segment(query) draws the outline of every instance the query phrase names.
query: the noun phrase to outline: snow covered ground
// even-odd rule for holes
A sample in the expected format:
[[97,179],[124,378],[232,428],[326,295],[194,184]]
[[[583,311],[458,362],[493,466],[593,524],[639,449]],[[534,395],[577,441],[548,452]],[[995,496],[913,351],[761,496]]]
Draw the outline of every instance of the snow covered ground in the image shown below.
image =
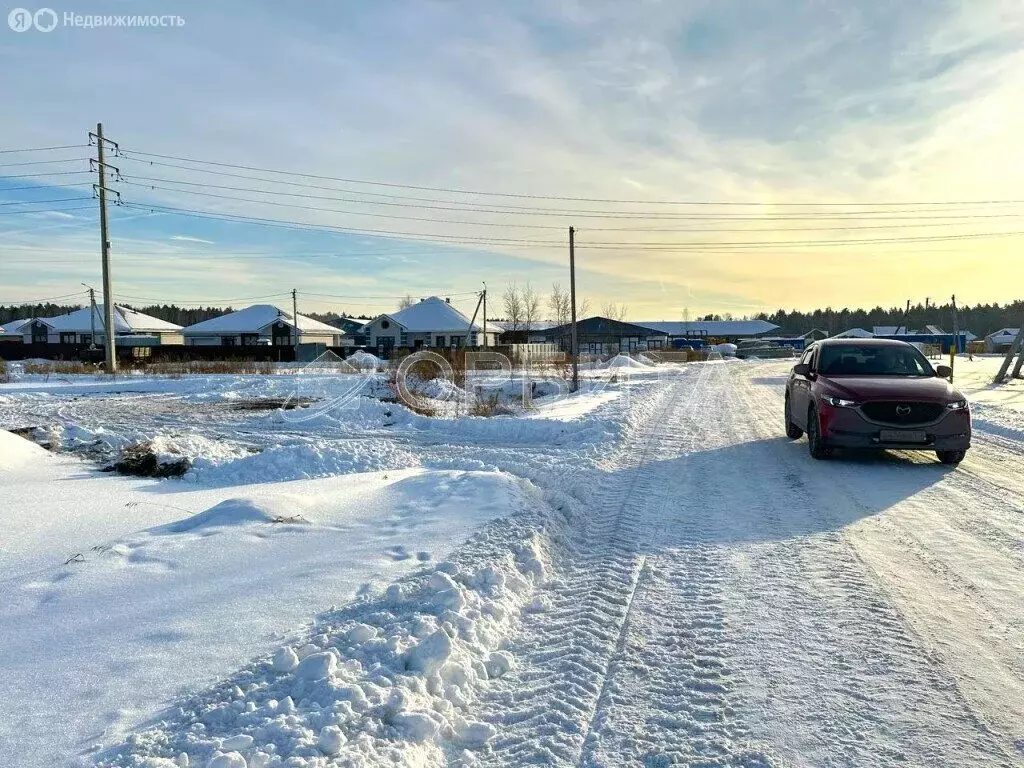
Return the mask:
[[[957,379],[975,405],[975,447],[955,470],[924,454],[843,455],[821,463],[781,435],[782,386],[791,361],[724,361],[652,368],[620,360],[586,370],[581,395],[536,400],[535,408],[508,416],[430,418],[370,397],[346,398],[353,376],[306,377],[307,409],[258,411],[234,408],[241,402],[295,394],[292,376],[216,376],[116,381],[22,379],[0,387],[0,428],[37,427],[36,437],[61,448],[57,455],[0,431],[0,593],[1,764],[240,768],[343,765],[480,766],[1024,766],[1024,386],[989,386],[998,359],[958,360]],[[97,473],[96,467],[123,446],[146,440],[193,463],[184,478],[156,480]]]

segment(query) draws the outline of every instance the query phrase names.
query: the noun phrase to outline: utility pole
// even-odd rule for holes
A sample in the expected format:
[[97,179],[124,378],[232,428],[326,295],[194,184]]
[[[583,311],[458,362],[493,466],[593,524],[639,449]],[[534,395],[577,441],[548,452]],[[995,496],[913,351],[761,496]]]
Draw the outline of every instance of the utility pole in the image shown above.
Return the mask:
[[295,362],[299,362],[299,341],[300,337],[299,330],[299,320],[297,308],[297,290],[292,288],[293,310],[294,347],[295,357]]
[[483,316],[482,320],[483,332],[483,347],[488,348],[487,327],[487,289],[485,281],[483,284],[482,302]]
[[[118,145],[104,138],[102,123],[98,123],[95,133],[89,133],[90,142],[95,139],[98,157],[94,160],[98,176],[98,182],[95,187],[99,201],[99,219],[100,227],[105,337],[105,373],[115,375],[117,366],[115,340],[114,307],[110,261],[110,244],[108,232],[107,207],[107,188],[105,184],[108,166],[105,160],[105,148],[107,143],[113,145],[116,154]],[[113,168],[118,174],[120,170]]]
[[96,337],[96,331],[95,324],[97,309],[95,299],[95,292],[92,287],[82,283],[86,287],[87,287],[90,299],[90,320],[91,330],[90,345],[89,350],[96,350],[96,345],[95,341]]
[[[950,368],[955,374],[955,362],[956,356],[960,351],[959,323],[955,295],[951,296],[952,308],[953,345],[950,350]],[[954,377],[952,372],[949,380],[952,382]]]
[[570,290],[571,302],[571,344],[572,366],[572,391],[578,391],[579,385],[579,379],[578,364],[579,360],[578,349],[576,306],[575,263],[574,234],[574,227],[570,226],[569,231]]
[[1010,344],[1003,362],[994,380],[994,384],[1001,384],[1009,369],[1015,355],[1019,354],[1018,362],[1014,369],[1013,376],[1016,377],[1024,364],[1024,318],[1022,318],[1022,322],[1014,341]]

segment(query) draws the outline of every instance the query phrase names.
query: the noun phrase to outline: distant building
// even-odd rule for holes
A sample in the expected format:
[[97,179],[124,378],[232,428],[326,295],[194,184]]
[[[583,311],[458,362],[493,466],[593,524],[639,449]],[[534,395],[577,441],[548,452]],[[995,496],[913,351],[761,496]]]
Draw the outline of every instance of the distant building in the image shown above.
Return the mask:
[[23,337],[22,328],[26,323],[32,322],[30,318],[7,321],[0,329],[0,343],[23,343]]
[[[446,300],[433,295],[397,312],[380,315],[366,325],[363,332],[367,338],[367,346],[377,349],[386,356],[394,348],[407,348],[414,349],[436,347],[484,346],[484,330],[480,321],[473,321]],[[487,331],[486,346],[494,346],[502,329],[489,327]]]
[[1003,328],[989,334],[984,337],[984,346],[985,352],[993,353],[1006,352],[1014,342],[1021,329],[1017,328]]
[[[668,335],[663,331],[643,325],[625,322],[599,316],[596,316],[577,321],[576,326],[578,350],[585,355],[606,355],[620,352],[639,351],[664,348],[668,343]],[[571,346],[572,323],[551,327],[544,332],[546,341],[559,345],[562,350],[568,351]]]
[[182,332],[186,345],[197,346],[213,345],[230,346],[292,346],[297,343],[337,346],[343,333],[340,329],[300,314],[294,319],[292,313],[273,305],[254,305],[245,309],[188,326]]
[[778,330],[779,326],[763,320],[750,320],[690,321],[638,321],[636,324],[662,333],[668,340],[668,345],[678,347],[685,345],[687,339],[711,339],[734,343],[740,340],[761,337]]
[[831,338],[873,338],[874,334],[871,332],[858,327],[855,327],[836,334]]
[[547,331],[559,325],[553,320],[535,320],[528,323],[520,321],[513,331],[513,324],[508,321],[489,321],[488,326],[489,331],[493,327],[500,335],[499,341],[503,344],[524,343],[544,343],[547,339]]
[[[103,305],[97,305],[94,312],[88,307],[58,316],[46,318],[33,318],[23,321],[18,330],[24,343],[45,343],[79,345],[105,343],[105,314]],[[115,305],[113,315],[116,344],[162,345],[182,343],[182,327],[178,325],[123,307]]]

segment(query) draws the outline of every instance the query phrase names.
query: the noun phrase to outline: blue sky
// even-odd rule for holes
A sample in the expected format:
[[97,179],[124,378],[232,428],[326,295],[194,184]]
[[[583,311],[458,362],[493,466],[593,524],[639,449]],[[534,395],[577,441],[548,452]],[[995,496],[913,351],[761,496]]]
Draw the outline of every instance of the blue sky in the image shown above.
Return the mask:
[[[274,197],[173,183],[281,187],[145,164],[139,151],[326,176],[436,187],[587,198],[755,202],[769,215],[786,211],[779,203],[950,200],[1024,200],[1024,161],[1018,147],[1024,127],[1019,85],[1024,79],[1024,6],[1007,2],[785,2],[778,0],[663,2],[446,2],[230,3],[99,3],[53,8],[60,14],[177,14],[184,27],[0,32],[0,98],[6,106],[0,149],[81,143],[98,119],[126,151],[119,188],[125,201],[304,222],[314,226],[414,232],[440,238],[501,237],[547,243],[528,247],[429,244],[404,238],[278,228],[116,208],[111,225],[118,295],[186,301],[306,292],[305,307],[371,313],[393,308],[395,295],[455,294],[529,280],[544,293],[555,280],[567,283],[565,227],[580,228],[578,286],[595,307],[612,300],[626,304],[633,319],[678,319],[683,311],[747,313],[784,306],[892,304],[957,293],[963,302],[1003,301],[1017,297],[1007,271],[1020,273],[1018,236],[938,242],[754,249],[593,247],[614,240],[659,244],[917,236],[1024,230],[1017,206],[992,207],[1003,217],[926,229],[872,229],[869,233],[784,231],[795,223],[741,224],[735,231],[677,232],[596,232],[615,223],[580,215],[474,215],[283,198],[292,208],[211,196]],[[71,200],[65,214],[21,212],[46,206],[2,206],[0,218],[0,301],[60,296],[99,281],[96,213]],[[0,203],[88,195],[88,187],[51,188],[47,184],[91,181],[84,175],[0,181]],[[83,148],[45,155],[0,155],[0,163],[52,158],[74,160],[53,169],[88,171]],[[410,195],[416,192],[306,180],[320,186]],[[511,203],[517,200],[420,193],[440,200]],[[610,205],[544,202],[543,207],[606,210]],[[149,189],[142,177],[166,179],[165,189]],[[447,223],[450,218],[484,220],[491,226]],[[47,169],[0,167],[5,176]],[[389,213],[428,220],[395,220]]]

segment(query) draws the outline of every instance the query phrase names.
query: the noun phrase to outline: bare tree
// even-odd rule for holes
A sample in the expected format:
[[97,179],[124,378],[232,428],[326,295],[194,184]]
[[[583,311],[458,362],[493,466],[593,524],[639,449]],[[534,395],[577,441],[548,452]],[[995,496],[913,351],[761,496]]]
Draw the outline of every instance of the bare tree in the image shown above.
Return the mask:
[[570,298],[568,293],[564,291],[559,283],[555,282],[552,286],[552,291],[548,301],[548,307],[551,314],[551,319],[559,326],[567,324],[570,319]]
[[503,301],[505,318],[508,322],[504,325],[510,333],[517,333],[521,328],[524,317],[524,307],[518,286],[514,283],[510,283],[503,294]]
[[589,299],[584,297],[579,299],[577,302],[577,321],[586,318],[590,311],[590,303]]
[[533,326],[540,318],[540,299],[538,294],[528,280],[521,291],[521,298],[523,318],[525,329],[529,332]]
[[613,301],[614,302],[607,302],[602,305],[602,316],[624,323],[627,312],[627,308],[625,304],[620,305]]
[[406,294],[404,297],[399,300],[398,309],[401,310],[408,308],[414,305],[415,302],[410,294]]

